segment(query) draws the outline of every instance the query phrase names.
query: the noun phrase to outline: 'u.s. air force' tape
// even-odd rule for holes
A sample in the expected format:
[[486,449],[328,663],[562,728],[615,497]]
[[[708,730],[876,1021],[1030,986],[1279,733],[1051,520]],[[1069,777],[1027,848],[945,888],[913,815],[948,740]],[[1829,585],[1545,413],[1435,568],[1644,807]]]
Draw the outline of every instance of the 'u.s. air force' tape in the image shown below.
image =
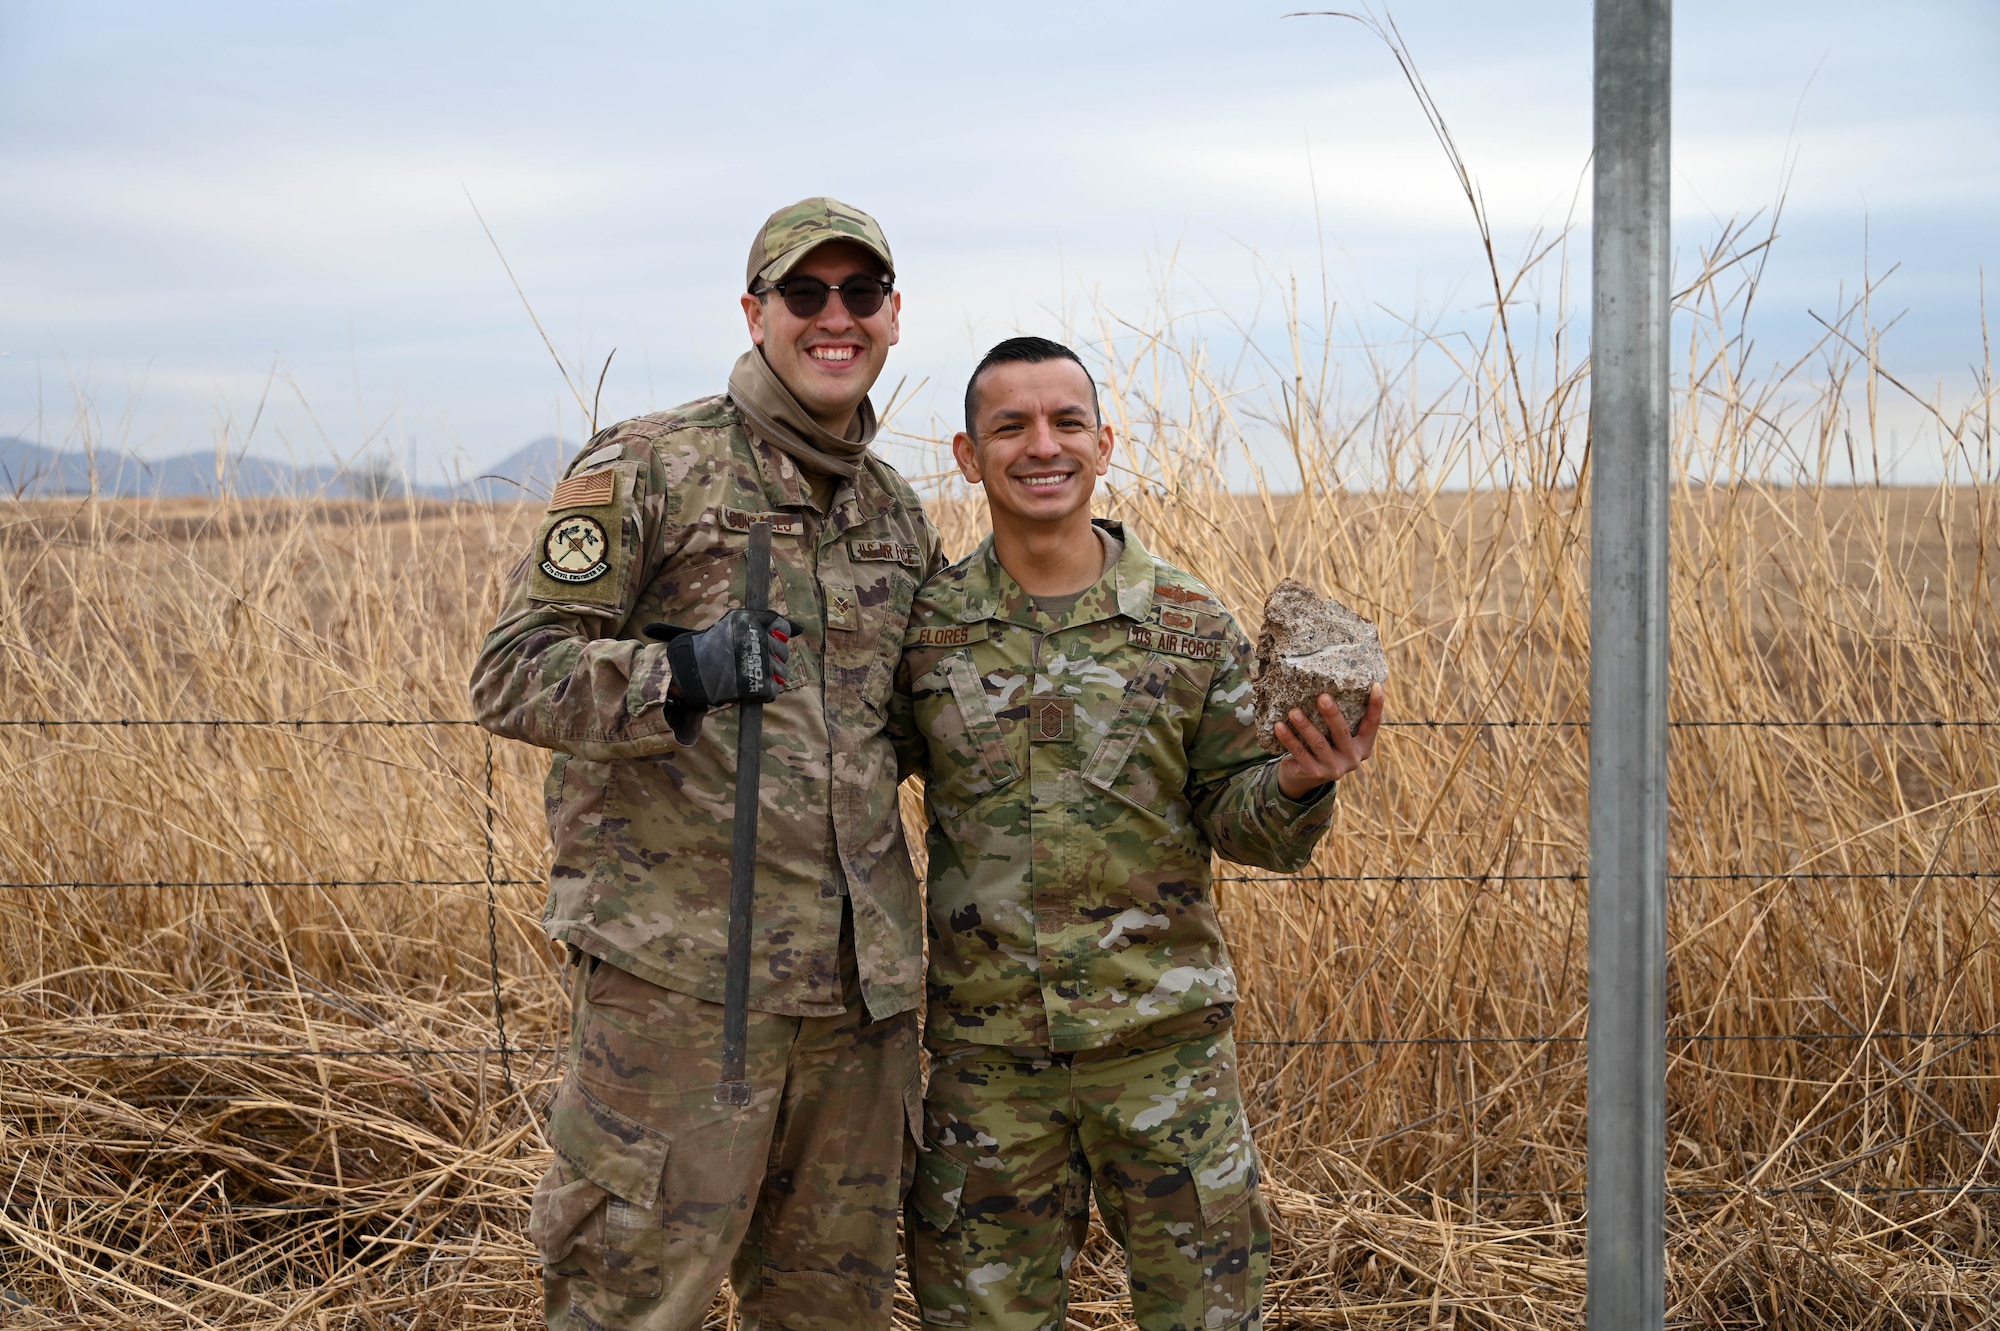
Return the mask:
[[919,567],[920,551],[916,544],[883,540],[865,540],[849,542],[849,554],[851,559],[858,562],[893,562],[912,568]]
[[1131,645],[1148,651],[1200,660],[1219,662],[1224,659],[1228,645],[1225,640],[1200,638],[1139,623],[1130,629],[1128,640]]

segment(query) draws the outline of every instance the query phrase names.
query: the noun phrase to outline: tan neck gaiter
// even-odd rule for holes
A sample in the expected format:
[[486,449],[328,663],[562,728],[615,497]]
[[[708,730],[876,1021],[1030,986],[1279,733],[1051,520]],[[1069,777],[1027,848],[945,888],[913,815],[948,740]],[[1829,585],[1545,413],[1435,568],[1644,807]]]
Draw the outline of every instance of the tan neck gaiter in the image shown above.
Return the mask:
[[756,435],[793,458],[806,471],[851,479],[857,474],[862,458],[879,427],[871,401],[864,397],[848,439],[835,435],[819,424],[798,402],[755,346],[738,358],[729,378],[728,393]]

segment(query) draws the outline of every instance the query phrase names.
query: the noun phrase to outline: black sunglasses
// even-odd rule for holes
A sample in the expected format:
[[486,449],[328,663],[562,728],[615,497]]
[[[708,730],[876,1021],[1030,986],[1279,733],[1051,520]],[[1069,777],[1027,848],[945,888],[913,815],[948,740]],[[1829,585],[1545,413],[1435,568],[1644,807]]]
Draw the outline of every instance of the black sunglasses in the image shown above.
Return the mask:
[[844,308],[854,317],[865,319],[877,313],[892,290],[894,282],[856,273],[833,286],[817,278],[806,276],[791,277],[755,290],[751,294],[760,296],[767,292],[776,291],[793,317],[808,319],[818,316],[827,304],[829,293],[838,292]]

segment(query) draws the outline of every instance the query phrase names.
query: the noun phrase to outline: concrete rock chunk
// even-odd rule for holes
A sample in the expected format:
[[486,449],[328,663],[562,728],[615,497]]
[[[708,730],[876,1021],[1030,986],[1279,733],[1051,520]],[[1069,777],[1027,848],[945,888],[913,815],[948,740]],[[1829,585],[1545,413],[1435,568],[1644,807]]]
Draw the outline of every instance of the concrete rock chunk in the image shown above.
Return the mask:
[[1273,753],[1285,752],[1274,733],[1274,725],[1296,707],[1317,722],[1317,697],[1322,693],[1331,694],[1352,732],[1364,716],[1371,686],[1387,682],[1387,668],[1376,625],[1335,600],[1323,599],[1303,583],[1287,577],[1267,597],[1258,645],[1254,700],[1256,736],[1263,749]]

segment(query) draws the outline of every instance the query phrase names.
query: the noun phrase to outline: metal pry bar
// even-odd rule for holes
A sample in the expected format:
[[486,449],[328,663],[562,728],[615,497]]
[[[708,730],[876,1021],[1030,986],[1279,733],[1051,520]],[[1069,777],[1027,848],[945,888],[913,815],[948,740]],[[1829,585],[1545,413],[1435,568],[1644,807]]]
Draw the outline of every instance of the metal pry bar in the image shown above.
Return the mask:
[[[746,696],[738,702],[739,721],[732,845],[721,1074],[715,1089],[716,1103],[735,1106],[749,1105],[752,1094],[746,1075],[747,1012],[750,973],[764,704]],[[772,527],[765,521],[750,524],[746,566],[745,609],[768,610]],[[755,635],[764,631],[760,624],[736,644],[739,678],[761,686],[765,651]]]

